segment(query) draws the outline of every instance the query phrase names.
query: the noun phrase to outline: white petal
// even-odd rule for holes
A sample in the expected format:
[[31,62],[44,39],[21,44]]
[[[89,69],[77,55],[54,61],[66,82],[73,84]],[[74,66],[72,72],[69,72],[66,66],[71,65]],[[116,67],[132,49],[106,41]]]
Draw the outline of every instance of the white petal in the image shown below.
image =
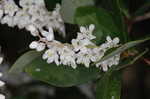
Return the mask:
[[49,42],[50,41],[54,40],[54,34],[53,33],[49,33],[46,38]]
[[0,95],[0,99],[5,99],[5,96],[1,94]]
[[31,35],[36,36],[38,36],[38,32],[35,26],[33,25],[29,25],[25,28],[32,33],[31,34]]
[[54,33],[54,32],[52,28],[53,27],[49,27],[48,31],[49,29],[49,33]]
[[38,42],[36,41],[34,41],[28,46],[32,49],[36,49],[38,46]]
[[43,60],[44,58],[44,60],[48,58],[48,57],[47,53],[44,53],[42,57]]
[[82,26],[80,28],[80,32],[82,33],[86,33],[86,28]]
[[89,29],[91,32],[95,29],[95,25],[93,24],[92,23],[89,27]]
[[3,57],[0,57],[0,65],[3,61]]
[[3,75],[0,71],[0,77],[4,76]]
[[108,42],[111,42],[112,40],[110,36],[107,36],[106,39]]
[[39,43],[36,49],[38,52],[39,50],[39,52],[44,50],[46,46],[45,45],[44,43]]
[[120,40],[119,39],[118,37],[117,37],[113,39],[113,43],[116,44],[118,44]]
[[104,72],[106,72],[108,69],[107,65],[105,64],[103,64],[101,65]]
[[41,31],[42,36],[47,37],[49,34],[49,32],[45,31]]
[[53,62],[54,61],[52,57],[50,57],[49,59],[48,57],[47,63],[49,64]]
[[0,81],[0,87],[4,86],[6,84],[2,81]]

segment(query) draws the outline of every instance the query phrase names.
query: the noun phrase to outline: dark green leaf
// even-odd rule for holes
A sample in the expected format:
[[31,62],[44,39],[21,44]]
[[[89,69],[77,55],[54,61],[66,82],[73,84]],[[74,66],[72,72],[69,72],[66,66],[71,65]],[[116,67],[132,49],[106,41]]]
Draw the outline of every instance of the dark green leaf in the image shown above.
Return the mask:
[[65,22],[70,23],[74,23],[74,17],[76,9],[77,8],[81,6],[92,5],[94,5],[94,1],[92,0],[62,0],[62,16]]
[[34,59],[42,55],[40,54],[42,53],[34,51],[30,51],[28,52],[27,52],[20,57],[18,59],[12,66],[12,67],[9,71],[9,73],[17,74],[18,73],[23,72],[24,69],[26,65],[33,61]]
[[49,84],[61,87],[68,87],[76,85],[85,83],[89,81],[97,79],[98,75],[99,77],[100,70],[96,68],[93,67],[89,68],[88,69],[83,66],[80,66],[76,69],[74,69],[70,67],[66,66],[61,66],[63,65],[58,66],[54,64],[48,64],[43,60],[42,60],[40,56],[39,58],[36,59],[29,64],[28,65],[25,70],[26,72],[34,78],[38,80],[43,81]]
[[96,91],[96,99],[120,99],[121,89],[121,73],[118,71],[114,71],[113,68],[111,69],[107,72],[106,72],[102,78],[97,82]]

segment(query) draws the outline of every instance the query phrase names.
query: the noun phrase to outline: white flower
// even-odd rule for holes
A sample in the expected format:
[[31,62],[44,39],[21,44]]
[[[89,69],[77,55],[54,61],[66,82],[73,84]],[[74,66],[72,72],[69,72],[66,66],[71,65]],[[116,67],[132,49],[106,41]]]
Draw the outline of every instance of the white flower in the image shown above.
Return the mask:
[[36,41],[34,41],[28,46],[32,49],[36,49],[38,45],[38,42]]
[[5,99],[5,96],[1,94],[0,95],[0,99]]
[[61,64],[70,66],[75,69],[77,66],[75,60],[76,56],[75,58],[75,52],[70,48],[66,46],[63,46],[65,47],[60,50],[59,50],[58,54],[59,52],[60,58],[60,62]]
[[0,87],[4,86],[6,84],[2,81],[0,81]]
[[47,59],[47,63],[50,63],[55,62],[58,66],[60,64],[59,59],[58,53],[57,52],[55,48],[50,48],[52,49],[48,49],[43,55],[43,59]]
[[39,52],[44,50],[45,48],[45,44],[43,43],[38,43],[38,45],[36,49],[38,52],[39,50]]
[[[3,57],[0,57],[0,63],[1,65],[3,61]],[[0,76],[1,78],[1,74],[0,72]]]
[[102,68],[104,70],[102,71],[107,71],[108,69],[108,67],[110,67],[114,65],[118,65],[119,63],[120,58],[120,54],[118,54],[108,59],[96,64],[96,66]]
[[39,33],[34,25],[29,25],[25,28],[29,31],[30,31],[31,35],[36,36],[40,35],[39,34]]
[[91,41],[87,39],[83,39],[81,40],[77,38],[78,39],[74,39],[72,40],[72,44],[73,46],[75,51],[77,51],[81,50],[88,45],[95,45],[95,44],[91,42]]
[[18,7],[16,5],[13,0],[3,0],[4,4],[4,6],[3,4],[5,11],[4,9],[4,13],[9,15],[12,16],[14,15],[17,10],[18,12]]
[[50,41],[54,40],[54,33],[52,28],[50,26],[48,30],[50,31],[46,32],[48,31],[41,31],[41,34],[48,40],[46,41]]
[[6,24],[7,22],[8,26],[13,27],[14,25],[13,21],[13,17],[8,15],[6,15],[3,19],[2,17],[1,24]]
[[40,42],[34,41],[28,46],[32,49],[35,49],[39,52],[44,50],[45,48],[45,44]]
[[94,32],[95,27],[92,23],[89,27],[90,28],[86,28],[82,26],[80,28],[80,32],[82,33],[83,37],[88,39],[91,40],[96,38],[93,34],[92,36],[93,30]]

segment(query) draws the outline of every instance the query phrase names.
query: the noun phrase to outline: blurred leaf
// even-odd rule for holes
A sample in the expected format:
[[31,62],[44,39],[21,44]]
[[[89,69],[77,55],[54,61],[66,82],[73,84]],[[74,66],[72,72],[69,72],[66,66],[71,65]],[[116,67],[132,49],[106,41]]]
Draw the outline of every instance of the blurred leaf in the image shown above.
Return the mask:
[[76,85],[85,83],[89,81],[97,79],[98,75],[99,77],[100,71],[100,70],[94,67],[88,68],[83,67],[85,66],[79,66],[75,69],[72,68],[67,66],[60,65],[58,66],[54,64],[47,64],[43,59],[42,61],[41,57],[39,57],[35,59],[29,64],[28,65],[25,70],[26,72],[34,78],[38,80],[43,81],[49,84],[60,87],[68,87]]
[[97,63],[101,62],[110,58],[117,54],[121,53],[130,48],[142,43],[148,40],[150,40],[150,37],[149,37],[147,38],[146,38],[142,40],[138,40],[129,42],[116,49],[116,50],[109,54],[103,57],[100,61],[96,62]]
[[49,10],[53,10],[56,6],[57,3],[61,4],[61,1],[63,0],[44,0],[46,5],[46,8]]
[[76,11],[76,7],[77,8],[81,6],[92,5],[94,5],[94,0],[62,0],[62,16],[65,22],[68,23],[72,23],[73,25],[74,21],[74,16]]
[[122,40],[122,34],[119,30],[114,22],[114,21],[110,13],[107,11],[101,8],[97,8],[92,6],[87,6],[83,7],[79,7],[76,12],[75,19],[75,23],[76,23],[81,26],[81,25],[88,26],[86,25],[94,24],[96,27],[94,33],[94,35],[98,38],[95,40],[97,44],[101,43],[101,42],[105,41],[106,37],[106,36],[110,35],[112,37],[120,37]]
[[121,72],[119,71],[114,71],[113,68],[111,69],[105,73],[103,77],[97,82],[96,91],[96,99],[120,99],[121,91]]
[[22,73],[26,65],[33,61],[34,59],[42,55],[40,54],[42,53],[34,51],[30,51],[28,52],[27,52],[17,59],[18,60],[14,63],[9,71],[9,73],[16,74],[20,73],[21,71]]

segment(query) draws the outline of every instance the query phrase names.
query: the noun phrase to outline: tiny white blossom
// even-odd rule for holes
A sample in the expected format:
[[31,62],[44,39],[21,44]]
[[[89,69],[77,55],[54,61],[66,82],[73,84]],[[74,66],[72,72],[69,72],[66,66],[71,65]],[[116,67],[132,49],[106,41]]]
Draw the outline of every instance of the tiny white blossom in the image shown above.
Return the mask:
[[43,51],[45,48],[45,44],[43,43],[38,43],[38,45],[36,49],[38,52]]
[[2,81],[0,81],[0,87],[4,86],[6,84]]
[[3,0],[4,5],[3,5],[5,10],[4,11],[5,14],[10,14],[8,15],[13,16],[14,15],[17,10],[18,12],[18,8],[13,0]]
[[54,33],[52,28],[50,27],[49,26],[49,31],[48,32],[43,30],[42,32],[41,30],[41,34],[49,41],[55,40],[54,39]]
[[6,24],[7,22],[8,26],[13,27],[14,25],[13,21],[14,23],[13,18],[14,17],[7,15],[5,17],[1,19],[1,24]]
[[64,64],[62,65],[66,65],[70,66],[75,69],[77,66],[75,60],[76,56],[75,58],[75,52],[70,48],[66,46],[63,46],[65,47],[61,50],[59,50],[60,59],[60,63]]
[[[3,57],[0,57],[0,65],[3,61]],[[1,74],[0,73],[0,75],[1,75]]]
[[0,95],[0,99],[5,99],[5,96],[1,94]]
[[35,26],[33,25],[29,25],[25,28],[29,31],[30,31],[30,33],[34,36],[38,36],[39,33],[38,32]]
[[32,49],[36,49],[38,45],[38,42],[36,41],[34,41],[28,46]]
[[51,49],[48,49],[43,55],[43,59],[47,59],[47,63],[50,63],[55,62],[58,66],[60,64],[59,59],[59,57],[57,51],[56,52],[55,48]]

